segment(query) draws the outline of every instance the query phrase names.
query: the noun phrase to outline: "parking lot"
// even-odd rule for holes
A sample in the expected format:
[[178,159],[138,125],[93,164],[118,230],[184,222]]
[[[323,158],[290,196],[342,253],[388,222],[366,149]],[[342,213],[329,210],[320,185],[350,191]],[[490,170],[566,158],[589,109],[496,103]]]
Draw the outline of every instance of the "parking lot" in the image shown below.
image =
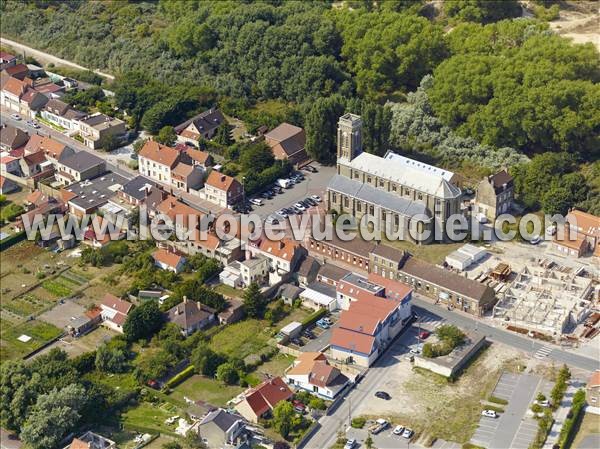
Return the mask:
[[[402,437],[403,436],[393,434],[394,425],[388,428],[376,435],[371,435],[375,447],[379,449],[397,449],[406,447],[407,448],[419,448],[423,447],[413,441]],[[356,447],[362,448],[366,447],[364,443],[368,436],[368,432],[367,429],[356,429],[349,427],[346,432],[346,436],[348,439],[352,438],[356,440],[358,445]],[[434,449],[459,449],[462,447],[459,443],[450,442],[438,439],[431,447]]]
[[[253,206],[253,213],[259,214],[263,219],[280,209],[293,206],[297,202],[313,195],[318,195],[324,200],[324,193],[331,178],[335,173],[335,167],[325,166],[315,163],[310,164],[318,170],[315,174],[303,170],[301,171],[305,179],[289,188],[283,190],[283,192],[274,196],[270,199],[262,198],[263,206]],[[260,194],[256,197],[260,198]]]
[[503,413],[497,418],[481,417],[476,431],[471,439],[471,443],[491,449],[503,449],[509,447],[515,449],[527,449],[534,439],[538,428],[537,423],[534,418],[527,416],[527,411],[539,391],[547,395],[552,386],[539,376],[522,374],[503,373],[498,382],[492,396],[509,401]]

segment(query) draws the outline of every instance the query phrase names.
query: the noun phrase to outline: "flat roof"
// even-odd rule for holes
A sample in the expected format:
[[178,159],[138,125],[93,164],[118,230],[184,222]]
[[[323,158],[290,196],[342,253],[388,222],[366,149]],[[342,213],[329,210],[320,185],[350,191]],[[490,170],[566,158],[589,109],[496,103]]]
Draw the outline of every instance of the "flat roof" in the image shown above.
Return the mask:
[[88,209],[98,207],[104,204],[120,190],[127,181],[126,178],[113,172],[109,172],[92,179],[82,181],[71,185],[65,189],[77,195],[68,202],[82,209]]

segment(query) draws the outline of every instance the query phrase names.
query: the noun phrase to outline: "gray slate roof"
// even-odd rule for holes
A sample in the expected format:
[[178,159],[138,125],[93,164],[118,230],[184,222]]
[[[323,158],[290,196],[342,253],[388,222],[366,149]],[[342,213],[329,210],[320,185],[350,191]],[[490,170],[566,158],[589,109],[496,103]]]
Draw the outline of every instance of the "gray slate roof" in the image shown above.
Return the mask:
[[61,164],[69,168],[77,171],[82,172],[89,169],[99,165],[105,164],[104,160],[93,154],[89,152],[85,151],[80,151],[68,157],[61,162]]
[[341,175],[335,175],[331,180],[328,186],[328,190],[332,190],[337,192],[366,202],[372,204],[379,205],[385,209],[390,210],[404,216],[411,217],[419,214],[431,216],[428,209],[425,205],[401,197],[395,194],[378,189],[368,184],[353,180]]
[[200,422],[200,426],[201,426],[210,422],[214,422],[224,433],[229,429],[238,421],[243,419],[241,416],[233,413],[230,413],[222,409],[218,409],[211,412]]
[[122,191],[126,194],[138,200],[143,200],[146,196],[146,186],[152,186],[157,187],[157,183],[149,179],[142,176],[137,176],[131,180],[124,185]]

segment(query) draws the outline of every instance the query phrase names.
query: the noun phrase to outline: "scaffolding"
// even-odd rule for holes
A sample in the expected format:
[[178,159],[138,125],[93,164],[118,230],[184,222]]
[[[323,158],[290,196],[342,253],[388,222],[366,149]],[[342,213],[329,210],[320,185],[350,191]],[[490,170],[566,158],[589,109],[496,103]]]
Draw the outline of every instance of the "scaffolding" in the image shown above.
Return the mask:
[[590,312],[592,288],[592,280],[581,276],[569,268],[544,259],[535,261],[534,268],[526,267],[518,273],[516,277],[504,292],[503,296],[493,309],[494,318],[503,319],[514,325],[537,331],[555,336],[559,336],[583,321]]

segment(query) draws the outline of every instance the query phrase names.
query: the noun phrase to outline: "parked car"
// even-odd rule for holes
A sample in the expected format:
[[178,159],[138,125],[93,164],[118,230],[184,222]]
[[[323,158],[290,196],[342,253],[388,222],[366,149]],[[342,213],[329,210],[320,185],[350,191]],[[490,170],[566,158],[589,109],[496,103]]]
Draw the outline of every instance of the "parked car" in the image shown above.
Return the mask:
[[376,397],[380,399],[389,400],[391,399],[391,397],[388,392],[382,391],[377,391],[375,394]]
[[304,344],[301,339],[297,338],[295,338],[291,340],[292,343],[296,345],[301,347],[305,345]]
[[300,202],[296,202],[298,203],[294,204],[294,207],[302,211],[303,213],[306,209],[306,207]]
[[381,419],[377,419],[375,423],[371,426],[370,426],[368,430],[373,434],[377,434],[387,428],[389,424],[387,420],[380,418]]
[[278,224],[279,222],[278,218],[273,214],[271,214],[266,218],[265,223],[270,224]]
[[407,428],[403,431],[402,437],[408,439],[412,438],[412,437],[414,433],[411,429]]
[[537,235],[535,235],[530,241],[530,242],[532,245],[536,245],[543,241],[542,240],[541,236]]
[[423,340],[423,339],[427,339],[430,335],[430,332],[426,331],[421,331],[419,334],[419,338]]
[[306,410],[306,407],[301,401],[297,400],[293,400],[292,403],[294,410],[298,412],[299,413],[304,414]]
[[398,425],[394,428],[393,433],[393,434],[398,435],[402,435],[405,428],[401,425]]
[[276,210],[275,214],[281,216],[279,217],[287,218],[288,216],[288,215],[285,210],[281,209],[277,211]]
[[333,321],[329,317],[326,317],[322,318],[323,322],[329,325],[329,326],[333,325]]
[[318,203],[320,203],[322,200],[320,196],[316,195],[311,195],[311,198]]
[[480,415],[491,418],[495,418],[498,416],[497,413],[493,410],[483,410]]
[[324,329],[328,329],[330,326],[331,325],[327,323],[323,320],[325,319],[321,319],[316,322],[316,324],[317,326]]
[[357,444],[356,440],[354,439],[348,439],[346,442],[345,446],[344,444],[344,449],[354,449]]
[[309,339],[314,339],[315,337],[313,333],[309,330],[305,330],[303,333],[303,336]]
[[550,407],[551,404],[550,404],[549,400],[545,399],[540,401],[536,400],[535,403],[543,407]]
[[412,348],[409,352],[412,354],[417,355],[421,353],[421,349],[417,348]]
[[251,198],[249,201],[250,203],[255,205],[257,206],[261,206],[263,205],[263,201],[261,199],[257,198]]
[[313,200],[313,199],[309,197],[310,198],[305,198],[307,199],[303,200],[311,206],[315,206],[317,205],[316,201]]
[[20,115],[15,113],[10,115],[11,118],[17,121],[20,121],[21,119]]

